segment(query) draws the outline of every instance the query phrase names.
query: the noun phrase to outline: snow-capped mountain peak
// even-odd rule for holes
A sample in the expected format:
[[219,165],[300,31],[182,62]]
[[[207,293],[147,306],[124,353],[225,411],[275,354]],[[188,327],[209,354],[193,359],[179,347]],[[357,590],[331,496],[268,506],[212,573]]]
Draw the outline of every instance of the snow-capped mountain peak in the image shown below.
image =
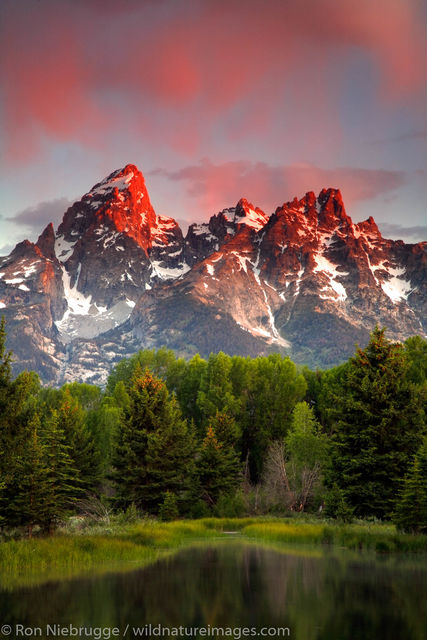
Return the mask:
[[234,222],[237,224],[243,224],[257,231],[263,228],[268,221],[269,218],[260,208],[256,207],[244,198],[240,199],[235,208],[234,217]]
[[37,370],[46,381],[82,380],[104,382],[111,364],[141,348],[167,345],[184,355],[222,350],[237,354],[255,355],[280,350],[297,361],[314,366],[329,366],[343,360],[354,351],[354,342],[364,343],[376,321],[388,327],[390,338],[401,340],[414,333],[425,333],[427,265],[426,243],[411,245],[382,238],[373,218],[355,224],[347,214],[339,189],[323,189],[317,196],[311,191],[282,205],[270,216],[244,199],[212,216],[207,222],[191,224],[185,239],[175,219],[154,213],[142,174],[135,165],[128,165],[106,176],[66,211],[56,234],[49,224],[35,243],[25,241],[18,244],[8,257],[0,258],[0,310],[7,316],[9,343],[17,358],[15,369],[29,368]]

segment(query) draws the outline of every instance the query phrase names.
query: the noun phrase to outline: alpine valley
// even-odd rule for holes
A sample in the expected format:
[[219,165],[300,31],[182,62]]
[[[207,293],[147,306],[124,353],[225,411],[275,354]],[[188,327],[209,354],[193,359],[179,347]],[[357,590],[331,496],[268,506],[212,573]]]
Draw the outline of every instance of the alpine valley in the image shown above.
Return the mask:
[[373,217],[356,225],[346,213],[339,189],[323,189],[317,197],[312,191],[278,207],[270,216],[244,199],[211,217],[207,223],[190,225],[185,237],[175,219],[155,214],[140,170],[129,164],[101,181],[66,211],[57,232],[50,223],[35,243],[24,240],[6,257],[0,258],[0,310],[5,315],[9,349],[13,349],[15,373],[24,369],[37,370],[44,383],[61,384],[70,380],[104,384],[112,365],[141,349],[165,346],[188,358],[198,351],[203,357],[220,350],[232,354],[256,356],[278,351],[305,365],[329,367],[352,356],[356,342],[364,346],[375,323],[387,327],[389,339],[403,340],[413,334],[426,334],[426,293],[427,271],[426,243],[411,244],[382,238]]

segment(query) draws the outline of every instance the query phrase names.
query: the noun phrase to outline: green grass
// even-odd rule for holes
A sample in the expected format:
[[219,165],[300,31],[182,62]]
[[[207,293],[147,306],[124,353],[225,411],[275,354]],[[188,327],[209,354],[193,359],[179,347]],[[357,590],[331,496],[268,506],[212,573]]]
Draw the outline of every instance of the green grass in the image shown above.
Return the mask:
[[240,540],[283,546],[294,544],[341,547],[354,550],[369,550],[380,553],[411,552],[427,552],[427,536],[412,536],[398,533],[393,525],[378,523],[363,523],[343,525],[302,517],[292,518],[208,518],[197,520],[181,520],[163,524],[153,519],[144,519],[132,524],[97,524],[76,529],[63,530],[51,538],[24,539],[0,543],[0,587],[7,588],[40,583],[52,579],[62,579],[92,572],[127,570],[153,562],[163,555],[197,542],[234,539],[224,534],[238,531]]
[[380,553],[401,552],[427,552],[427,536],[416,536],[398,533],[393,525],[372,523],[342,525],[325,523],[321,524],[286,522],[278,522],[272,523],[260,523],[252,524],[243,528],[242,532],[245,536],[255,540],[288,543],[328,544],[355,550],[373,550]]

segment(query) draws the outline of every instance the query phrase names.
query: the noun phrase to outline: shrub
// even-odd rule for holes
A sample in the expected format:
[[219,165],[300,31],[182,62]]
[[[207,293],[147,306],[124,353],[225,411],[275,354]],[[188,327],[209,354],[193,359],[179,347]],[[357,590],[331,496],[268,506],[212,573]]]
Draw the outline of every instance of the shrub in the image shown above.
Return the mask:
[[179,515],[176,498],[175,494],[169,491],[168,490],[165,494],[163,502],[160,507],[159,512],[159,516],[161,520],[165,521],[169,521],[177,519]]

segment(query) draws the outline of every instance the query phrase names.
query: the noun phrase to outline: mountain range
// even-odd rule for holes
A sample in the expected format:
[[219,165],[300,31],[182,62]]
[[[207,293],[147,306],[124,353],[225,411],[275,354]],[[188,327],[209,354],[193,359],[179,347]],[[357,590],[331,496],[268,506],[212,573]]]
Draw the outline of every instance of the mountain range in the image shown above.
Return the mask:
[[38,372],[44,383],[59,384],[74,380],[104,384],[113,364],[143,348],[167,347],[188,358],[198,351],[203,357],[220,350],[233,354],[256,356],[278,351],[312,367],[330,367],[346,359],[354,352],[355,343],[365,344],[375,323],[388,327],[388,338],[401,341],[413,334],[426,334],[426,243],[410,244],[383,238],[373,218],[355,224],[347,214],[339,189],[325,188],[316,196],[312,191],[281,205],[269,216],[245,199],[211,217],[208,222],[191,224],[185,236],[175,219],[155,214],[142,173],[131,163],[107,176],[67,210],[57,230],[49,223],[35,243],[24,239],[8,256],[0,258],[0,311],[7,319],[8,347],[14,351],[14,372],[27,368]]

